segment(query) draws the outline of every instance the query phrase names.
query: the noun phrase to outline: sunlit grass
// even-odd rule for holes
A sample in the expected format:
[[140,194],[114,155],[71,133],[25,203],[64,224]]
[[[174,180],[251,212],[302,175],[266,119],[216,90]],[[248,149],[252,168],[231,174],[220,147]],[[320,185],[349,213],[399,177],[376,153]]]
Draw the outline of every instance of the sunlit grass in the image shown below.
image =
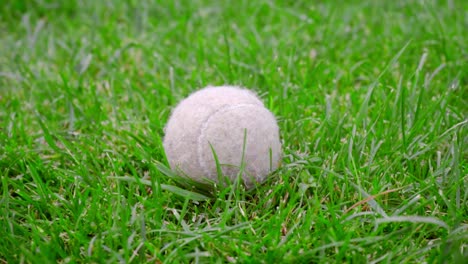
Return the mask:
[[[310,263],[321,262],[422,263],[461,263],[468,257],[467,98],[468,36],[466,32],[467,1],[329,1],[313,3],[309,1],[169,1],[163,4],[150,1],[23,1],[5,0],[0,7],[0,260],[5,263],[96,262],[141,262],[160,263],[195,262]],[[262,185],[250,191],[239,188],[213,188],[178,178],[167,166],[162,147],[163,128],[173,106],[191,92],[205,86],[223,84],[241,85],[255,90],[278,119],[284,151],[281,169]]]

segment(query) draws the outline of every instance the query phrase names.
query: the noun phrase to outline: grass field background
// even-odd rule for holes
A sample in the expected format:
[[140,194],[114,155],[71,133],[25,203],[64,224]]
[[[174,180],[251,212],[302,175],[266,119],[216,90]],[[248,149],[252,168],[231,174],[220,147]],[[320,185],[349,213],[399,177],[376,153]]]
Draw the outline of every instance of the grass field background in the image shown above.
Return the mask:
[[[120,262],[179,263],[318,263],[332,262],[365,263],[461,263],[468,258],[468,192],[467,146],[468,80],[468,1],[459,0],[393,1],[305,1],[243,0],[107,1],[1,0],[0,10],[0,263],[113,263]],[[207,201],[201,199],[203,192],[178,185],[166,170],[167,164],[162,147],[163,128],[172,108],[185,96],[205,85],[239,84],[255,90],[278,119],[284,151],[282,166],[266,183],[251,191],[232,189],[219,190]]]

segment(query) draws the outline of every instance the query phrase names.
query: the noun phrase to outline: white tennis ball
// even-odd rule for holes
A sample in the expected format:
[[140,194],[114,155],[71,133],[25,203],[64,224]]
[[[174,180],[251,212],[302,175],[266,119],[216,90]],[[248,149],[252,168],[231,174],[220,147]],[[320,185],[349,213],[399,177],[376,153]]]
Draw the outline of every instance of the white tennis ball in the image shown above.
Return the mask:
[[208,87],[194,93],[179,103],[172,113],[165,128],[165,135],[163,143],[167,158],[172,169],[182,173],[197,181],[203,182],[205,178],[217,182],[218,178],[217,169],[214,152],[222,169],[223,176],[228,177],[232,182],[236,179],[243,163],[243,171],[242,178],[246,187],[252,187],[255,182],[262,183],[270,173],[278,168],[281,157],[281,146],[278,127],[275,117],[251,91],[231,86],[221,86],[219,87]]

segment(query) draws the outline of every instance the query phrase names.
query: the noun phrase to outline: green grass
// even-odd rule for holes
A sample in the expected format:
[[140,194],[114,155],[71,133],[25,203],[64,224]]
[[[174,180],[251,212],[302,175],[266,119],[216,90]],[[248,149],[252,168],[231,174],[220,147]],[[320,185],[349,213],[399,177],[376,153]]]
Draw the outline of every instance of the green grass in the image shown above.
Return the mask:
[[[468,0],[389,1],[281,1],[265,0],[215,1],[203,0],[148,1],[2,0],[0,11],[0,263],[101,263],[105,262],[194,263],[320,263],[333,262],[364,263],[462,263],[468,256],[468,154],[467,150],[468,78]],[[282,168],[264,184],[249,192],[239,189],[218,190],[208,201],[202,200],[204,192],[182,186],[168,171],[162,147],[163,128],[173,106],[192,91],[209,85],[232,84],[253,88],[278,118],[284,150]]]

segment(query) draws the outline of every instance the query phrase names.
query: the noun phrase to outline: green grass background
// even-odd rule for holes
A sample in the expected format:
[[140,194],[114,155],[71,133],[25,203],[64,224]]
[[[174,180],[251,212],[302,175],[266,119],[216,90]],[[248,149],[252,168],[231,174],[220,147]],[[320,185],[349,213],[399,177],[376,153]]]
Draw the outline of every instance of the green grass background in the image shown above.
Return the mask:
[[[461,263],[468,258],[468,183],[467,155],[468,43],[468,0],[357,1],[193,0],[156,1],[0,0],[0,263],[114,263],[119,262],[180,263],[341,263]],[[205,85],[239,84],[255,90],[278,119],[284,150],[282,168],[265,183],[252,191],[234,189],[218,190],[209,201],[199,201],[194,189],[183,189],[161,164],[167,164],[162,147],[163,128],[172,108],[185,96]]]

